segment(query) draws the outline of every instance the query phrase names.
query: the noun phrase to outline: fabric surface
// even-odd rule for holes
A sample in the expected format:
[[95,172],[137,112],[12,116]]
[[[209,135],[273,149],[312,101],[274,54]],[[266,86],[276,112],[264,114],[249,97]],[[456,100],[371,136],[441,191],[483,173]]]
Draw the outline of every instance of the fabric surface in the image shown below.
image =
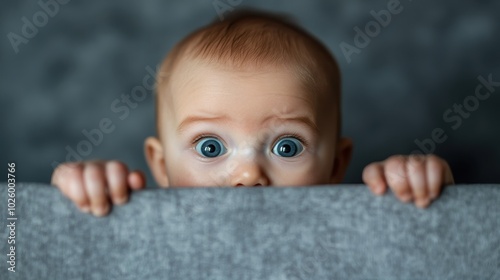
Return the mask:
[[7,217],[7,187],[4,182],[0,187],[0,209],[2,218],[0,279],[500,279],[500,185],[461,185],[445,188],[440,198],[424,211],[412,205],[401,203],[389,192],[380,198],[372,195],[366,187],[359,185],[344,185],[332,187],[271,188],[253,188],[149,189],[133,193],[128,204],[113,208],[111,214],[104,218],[98,218],[82,213],[53,186],[25,183],[16,185],[16,273],[7,271],[8,236]]

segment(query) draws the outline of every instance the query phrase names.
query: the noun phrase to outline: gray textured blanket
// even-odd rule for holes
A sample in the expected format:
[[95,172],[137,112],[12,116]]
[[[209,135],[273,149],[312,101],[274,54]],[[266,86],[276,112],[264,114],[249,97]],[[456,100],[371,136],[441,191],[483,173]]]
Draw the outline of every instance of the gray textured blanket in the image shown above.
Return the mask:
[[[149,189],[133,193],[128,204],[114,208],[108,217],[98,218],[79,212],[74,205],[52,186],[26,183],[17,185],[15,189],[15,215],[8,216],[8,187],[4,182],[0,186],[0,206],[2,225],[0,279],[292,279],[500,279],[500,185],[462,185],[445,188],[440,198],[424,211],[410,204],[400,203],[390,192],[382,197],[375,197],[365,186],[347,185],[327,187],[279,188],[251,188]],[[8,240],[15,240],[15,272],[10,272],[12,253]],[[15,216],[17,220],[7,220]]]

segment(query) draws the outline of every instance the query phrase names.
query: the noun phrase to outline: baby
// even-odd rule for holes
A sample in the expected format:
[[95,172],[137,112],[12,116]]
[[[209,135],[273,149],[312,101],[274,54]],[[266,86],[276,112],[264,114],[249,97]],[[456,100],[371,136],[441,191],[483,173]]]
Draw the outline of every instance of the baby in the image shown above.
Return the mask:
[[[191,34],[174,47],[161,66],[156,85],[157,136],[145,139],[145,155],[150,169],[158,185],[162,187],[201,186],[304,186],[341,183],[350,159],[353,146],[350,140],[341,136],[340,75],[337,64],[325,46],[303,30],[279,16],[253,12],[237,13],[221,22],[217,21]],[[130,172],[123,163],[116,161],[89,161],[60,164],[52,174],[52,182],[83,211],[98,216],[107,215],[112,204],[122,204],[127,201],[130,191],[145,188],[145,177],[141,171]],[[405,156],[398,155],[366,166],[361,177],[374,194],[382,195],[389,186],[401,202],[413,202],[422,209],[438,196],[443,185],[454,183],[449,164],[435,155]]]

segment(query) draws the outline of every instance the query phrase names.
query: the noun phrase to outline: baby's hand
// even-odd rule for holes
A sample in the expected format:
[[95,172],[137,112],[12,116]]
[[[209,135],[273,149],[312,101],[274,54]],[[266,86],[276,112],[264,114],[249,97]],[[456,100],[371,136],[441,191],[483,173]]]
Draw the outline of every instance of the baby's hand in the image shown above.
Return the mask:
[[89,161],[87,162],[79,162],[63,163],[56,168],[52,176],[51,183],[59,188],[65,196],[74,202],[81,211],[88,213],[92,212],[96,216],[104,216],[110,211],[110,199],[113,204],[124,204],[128,199],[129,193],[129,189],[138,190],[144,188],[145,184],[145,178],[142,172],[138,171],[129,172],[126,165],[117,161]]
[[417,155],[407,156],[398,155],[390,157],[384,161],[372,163],[365,167],[363,173],[363,180],[373,192],[378,195],[385,193],[387,185],[391,188],[393,192],[401,201],[406,202],[414,201],[416,206],[423,208],[427,207],[431,201],[437,198],[443,185],[454,184],[453,177],[449,166],[446,161],[434,155]]

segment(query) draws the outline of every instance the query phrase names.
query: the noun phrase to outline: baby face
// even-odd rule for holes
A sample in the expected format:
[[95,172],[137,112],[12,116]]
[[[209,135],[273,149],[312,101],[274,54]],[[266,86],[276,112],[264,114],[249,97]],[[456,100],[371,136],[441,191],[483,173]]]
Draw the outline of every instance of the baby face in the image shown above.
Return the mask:
[[170,78],[168,88],[159,90],[165,95],[160,99],[159,126],[160,140],[153,138],[146,140],[146,156],[158,183],[165,186],[298,186],[333,183],[343,176],[339,166],[347,162],[336,161],[337,143],[334,114],[323,109],[322,100],[306,90],[299,79],[289,70],[270,67],[240,71],[211,66],[207,64],[186,62],[178,66]]

